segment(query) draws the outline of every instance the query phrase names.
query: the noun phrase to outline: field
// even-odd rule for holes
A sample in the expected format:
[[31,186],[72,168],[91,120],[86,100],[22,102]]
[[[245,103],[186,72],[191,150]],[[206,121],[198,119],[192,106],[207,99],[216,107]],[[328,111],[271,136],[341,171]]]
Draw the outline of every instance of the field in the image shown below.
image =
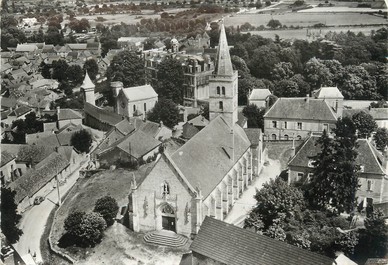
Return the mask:
[[238,14],[225,18],[225,26],[234,26],[241,25],[247,22],[254,26],[266,25],[272,19],[278,20],[284,25],[288,27],[292,25],[295,26],[307,27],[315,24],[322,23],[328,26],[340,26],[363,25],[370,25],[383,24],[387,25],[387,20],[382,17],[372,15],[355,13],[311,13],[289,12],[283,12],[285,13],[273,14],[250,14],[246,13]]

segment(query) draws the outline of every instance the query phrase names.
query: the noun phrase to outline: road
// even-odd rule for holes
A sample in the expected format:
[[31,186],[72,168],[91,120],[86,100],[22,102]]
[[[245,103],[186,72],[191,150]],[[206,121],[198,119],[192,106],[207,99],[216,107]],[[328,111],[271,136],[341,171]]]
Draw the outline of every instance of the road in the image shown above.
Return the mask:
[[270,159],[266,157],[265,161],[268,161],[268,165],[263,167],[262,171],[259,175],[259,177],[254,180],[252,185],[248,186],[248,189],[244,191],[242,195],[235,203],[232,209],[227,216],[224,221],[228,223],[236,225],[241,226],[247,215],[256,204],[256,200],[254,198],[255,192],[256,194],[256,189],[261,189],[264,183],[268,182],[271,179],[273,179],[280,174],[281,168],[280,161]]
[[[53,189],[46,197],[46,199],[39,205],[34,206],[25,212],[23,214],[22,219],[18,228],[22,229],[23,233],[19,240],[14,246],[15,248],[21,256],[25,255],[30,252],[35,258],[36,263],[40,263],[43,262],[40,250],[40,240],[46,226],[47,220],[51,212],[54,208],[58,200],[58,196],[57,189]],[[79,171],[77,170],[67,179],[66,183],[62,184],[59,188],[61,197],[73,186],[79,177]]]

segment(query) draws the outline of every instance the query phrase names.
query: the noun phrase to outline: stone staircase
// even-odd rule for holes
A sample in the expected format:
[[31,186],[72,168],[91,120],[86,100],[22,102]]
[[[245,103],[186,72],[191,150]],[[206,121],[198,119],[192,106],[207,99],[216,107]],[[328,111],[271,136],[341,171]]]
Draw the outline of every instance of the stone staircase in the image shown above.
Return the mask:
[[148,243],[159,245],[161,245],[171,247],[180,247],[184,246],[187,242],[188,240],[187,238],[172,231],[166,230],[158,230],[160,231],[155,231],[147,233],[144,237],[144,240]]

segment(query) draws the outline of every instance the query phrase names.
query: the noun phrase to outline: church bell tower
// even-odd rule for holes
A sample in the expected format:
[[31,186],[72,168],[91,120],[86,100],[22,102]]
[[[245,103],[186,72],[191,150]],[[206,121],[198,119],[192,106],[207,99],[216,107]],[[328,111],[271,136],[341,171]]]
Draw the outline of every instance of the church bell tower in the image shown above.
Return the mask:
[[209,80],[209,112],[210,120],[212,120],[219,115],[222,115],[225,120],[232,126],[238,121],[238,74],[237,70],[233,70],[224,25],[222,22],[218,48],[217,52],[215,69]]

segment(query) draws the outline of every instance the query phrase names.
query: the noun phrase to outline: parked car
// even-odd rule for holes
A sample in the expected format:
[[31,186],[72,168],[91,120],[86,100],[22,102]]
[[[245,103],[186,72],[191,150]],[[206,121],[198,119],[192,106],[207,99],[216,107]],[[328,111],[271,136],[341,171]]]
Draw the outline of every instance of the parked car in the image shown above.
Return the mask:
[[38,205],[45,200],[45,197],[41,196],[36,196],[34,200],[34,205]]

